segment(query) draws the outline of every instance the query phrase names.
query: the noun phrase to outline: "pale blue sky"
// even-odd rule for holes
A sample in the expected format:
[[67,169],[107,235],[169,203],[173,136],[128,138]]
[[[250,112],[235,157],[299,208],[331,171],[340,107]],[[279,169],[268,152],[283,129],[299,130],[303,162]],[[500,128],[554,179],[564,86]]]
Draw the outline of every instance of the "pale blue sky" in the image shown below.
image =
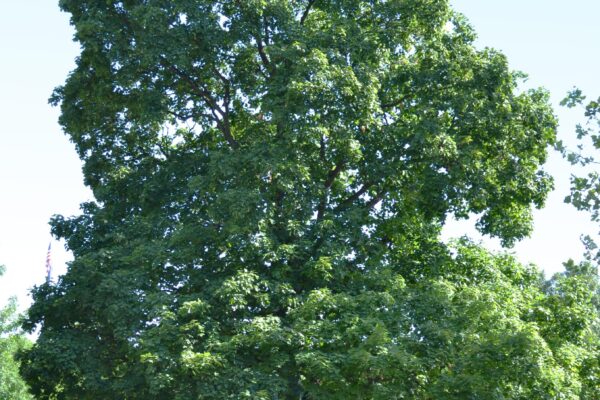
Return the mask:
[[[0,50],[2,57],[0,64],[0,179],[0,264],[7,266],[7,272],[0,280],[0,305],[8,295],[17,295],[21,304],[26,306],[28,290],[33,284],[43,282],[46,251],[50,238],[48,220],[55,213],[74,214],[78,212],[78,204],[89,196],[82,183],[79,161],[72,146],[57,124],[58,112],[46,103],[53,88],[62,82],[74,65],[74,60],[78,53],[78,46],[71,41],[72,31],[68,23],[68,16],[59,12],[57,2],[53,0],[0,1]],[[57,270],[63,270],[66,257],[61,245],[56,242],[53,253]]]
[[[82,184],[80,165],[73,148],[56,123],[59,111],[48,106],[47,100],[54,86],[61,84],[73,66],[79,47],[71,41],[72,34],[67,15],[60,13],[55,0],[22,0],[0,2],[0,116],[2,120],[0,127],[0,264],[6,265],[7,273],[0,280],[0,306],[9,295],[17,295],[23,307],[29,303],[28,288],[44,281],[44,263],[50,235],[47,222],[53,213],[72,215],[78,213],[78,204],[90,198],[89,192]],[[600,0],[453,0],[454,7],[468,16],[479,35],[478,46],[490,46],[501,50],[507,55],[512,67],[530,74],[528,85],[545,87],[550,90],[555,105],[574,84],[596,96],[600,94],[600,53],[597,41],[600,36]],[[551,157],[548,168],[557,178],[557,191],[550,196],[547,208],[536,214],[536,230],[532,238],[521,243],[514,249],[521,260],[534,262],[550,273],[558,270],[562,262],[570,257],[578,258],[582,251],[578,238],[581,233],[594,233],[598,228],[586,222],[588,217],[561,203],[568,189],[569,167],[557,157]],[[572,134],[574,124],[580,116],[557,108],[556,112],[561,120],[561,136],[565,138]],[[57,272],[63,272],[68,255],[56,241],[53,246],[54,267]],[[452,224],[446,234],[457,235],[471,231],[468,223]]]

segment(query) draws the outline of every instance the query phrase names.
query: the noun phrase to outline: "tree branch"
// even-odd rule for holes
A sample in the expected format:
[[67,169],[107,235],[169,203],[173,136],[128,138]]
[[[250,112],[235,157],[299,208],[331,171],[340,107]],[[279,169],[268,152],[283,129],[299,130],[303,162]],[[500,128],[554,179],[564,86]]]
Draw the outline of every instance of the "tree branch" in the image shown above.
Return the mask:
[[201,86],[190,76],[175,65],[171,63],[163,56],[161,56],[161,61],[173,72],[181,78],[183,78],[191,87],[196,93],[200,97],[208,104],[210,108],[222,115],[224,115],[224,111],[221,109],[213,98],[210,92]]
[[368,191],[373,185],[373,183],[365,183],[359,190],[343,201],[335,208],[335,211],[341,211],[347,208],[348,207],[356,200],[362,195]]
[[344,163],[343,161],[336,164],[335,168],[330,171],[326,180],[324,183],[325,188],[329,189],[332,185],[335,180],[344,169],[345,165],[345,161]]
[[263,64],[267,70],[272,76],[275,72],[275,69],[268,58],[265,52],[265,49],[263,44],[262,39],[260,35],[256,38],[255,38],[257,45],[259,55]]
[[408,96],[402,96],[401,98],[395,101],[393,101],[389,103],[382,103],[381,106],[383,108],[390,108],[395,107],[399,105],[404,101],[405,101]]
[[212,68],[215,73],[218,77],[225,85],[230,86],[230,80],[223,75],[219,70],[219,69],[214,66]]
[[325,188],[325,192],[320,200],[319,205],[317,211],[317,223],[321,220],[325,212],[327,200],[328,193],[335,180],[344,169],[345,165],[345,161],[342,161],[337,163],[335,167],[329,172],[327,178],[323,184]]
[[167,110],[167,113],[182,121],[186,121],[191,118],[192,118],[192,115],[190,114],[183,114],[175,112],[176,111]]
[[300,21],[300,25],[303,25],[306,19],[307,18],[311,8],[315,4],[317,0],[309,0],[307,6],[302,15]]
[[374,207],[383,200],[384,194],[385,196],[386,191],[387,190],[383,189],[374,196],[366,205],[366,209],[370,209]]
[[264,14],[263,16],[263,20],[265,37],[265,44],[268,45],[269,45],[270,41],[269,31],[269,27],[267,18]]
[[326,201],[327,193],[325,193],[321,199],[318,206],[317,210],[316,223],[317,224],[321,221],[324,215],[326,206]]

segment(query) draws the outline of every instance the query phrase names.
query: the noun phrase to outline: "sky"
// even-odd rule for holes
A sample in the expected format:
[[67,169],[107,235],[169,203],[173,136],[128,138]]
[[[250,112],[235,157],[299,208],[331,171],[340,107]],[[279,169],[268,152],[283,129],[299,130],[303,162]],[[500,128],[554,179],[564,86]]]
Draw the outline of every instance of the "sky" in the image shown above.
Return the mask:
[[[22,309],[30,304],[29,291],[33,285],[42,283],[45,278],[45,261],[48,244],[52,241],[52,256],[54,275],[64,273],[69,256],[62,244],[51,239],[48,222],[53,214],[74,215],[79,214],[79,204],[92,198],[90,191],[83,185],[80,164],[72,145],[57,123],[59,110],[48,105],[47,100],[54,87],[61,84],[73,68],[80,47],[72,41],[73,32],[67,15],[60,12],[55,0],[2,0],[0,4],[0,117],[2,121],[0,125],[0,264],[6,265],[7,271],[0,279],[0,307],[9,296],[17,296]],[[452,0],[453,7],[467,16],[478,33],[477,47],[494,47],[507,55],[511,68],[526,72],[529,76],[527,87],[544,87],[550,91],[560,122],[559,136],[568,141],[573,137],[575,123],[582,120],[581,115],[558,107],[559,100],[575,85],[591,96],[600,96],[600,53],[597,40],[600,36],[600,1],[593,0]],[[570,167],[556,155],[551,155],[546,169],[556,178],[556,189],[549,197],[546,208],[535,213],[535,230],[532,237],[521,242],[512,250],[521,261],[537,263],[549,275],[561,269],[562,262],[570,258],[579,259],[583,251],[578,239],[582,233],[594,234],[599,228],[588,222],[588,216],[561,202],[569,188]],[[498,242],[478,237],[472,229],[473,220],[449,224],[444,233],[445,237],[470,234],[491,248],[499,248]]]

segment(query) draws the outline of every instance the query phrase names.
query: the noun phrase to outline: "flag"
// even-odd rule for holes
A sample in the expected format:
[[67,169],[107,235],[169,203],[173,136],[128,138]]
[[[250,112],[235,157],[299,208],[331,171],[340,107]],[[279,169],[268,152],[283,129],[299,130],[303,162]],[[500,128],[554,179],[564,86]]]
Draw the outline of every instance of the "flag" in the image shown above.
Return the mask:
[[48,248],[46,260],[46,282],[49,283],[50,283],[51,279],[52,268],[51,259],[51,243],[50,241]]

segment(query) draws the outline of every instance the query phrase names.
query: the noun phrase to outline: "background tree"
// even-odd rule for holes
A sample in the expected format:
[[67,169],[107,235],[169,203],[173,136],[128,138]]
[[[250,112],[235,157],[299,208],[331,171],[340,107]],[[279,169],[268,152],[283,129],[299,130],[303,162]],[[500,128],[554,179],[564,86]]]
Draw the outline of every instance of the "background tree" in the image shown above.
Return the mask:
[[[37,287],[26,328],[41,327],[38,343],[24,357],[23,372],[38,398],[308,399],[479,398],[594,398],[593,367],[587,367],[590,328],[589,299],[581,294],[582,320],[565,338],[552,336],[574,305],[571,286],[544,282],[533,268],[520,266],[507,256],[493,256],[465,241],[448,248],[438,238],[447,215],[479,214],[478,229],[510,244],[531,232],[531,206],[541,206],[552,184],[540,167],[555,136],[555,122],[544,91],[518,92],[520,74],[509,71],[505,57],[492,49],[475,50],[472,29],[441,0],[356,1],[272,0],[233,1],[176,0],[124,1],[62,0],[61,7],[70,14],[83,51],[65,85],[57,88],[50,102],[61,105],[61,122],[84,163],[84,176],[97,201],[82,205],[82,216],[52,219],[52,231],[75,255],[68,272],[57,284]],[[577,357],[562,357],[554,351],[570,348]]]
[[[8,400],[23,400],[32,399],[28,392],[27,386],[19,374],[19,364],[15,359],[16,354],[20,351],[29,348],[31,344],[23,335],[18,333],[19,325],[16,302],[15,298],[10,298],[7,305],[0,309],[0,398]],[[0,278],[4,272],[4,266],[0,265]]]
[[[581,107],[586,121],[576,126],[576,147],[570,147],[562,142],[557,142],[557,148],[562,154],[565,159],[578,168],[571,176],[571,193],[565,198],[565,202],[571,204],[579,210],[588,212],[592,221],[600,222],[600,174],[597,169],[597,151],[600,147],[600,99],[587,101],[586,97],[580,89],[574,88],[560,104],[570,108]],[[596,241],[590,235],[583,235],[582,241],[586,249],[585,259],[589,261],[581,265],[588,266],[578,269],[580,274],[585,273],[598,281],[598,271],[597,267],[600,260],[600,254]],[[595,291],[595,322],[592,327],[596,340],[600,337],[600,288],[596,286],[588,290]],[[591,369],[595,369],[596,376],[600,376],[600,350],[597,346],[592,354],[596,355]]]
[[572,108],[579,106],[584,108],[584,114],[587,121],[583,124],[578,124],[576,128],[576,136],[579,141],[575,149],[567,147],[563,142],[559,142],[557,147],[572,165],[583,167],[588,167],[588,171],[583,176],[571,175],[571,193],[564,201],[573,204],[577,209],[590,212],[591,219],[596,222],[600,221],[600,172],[589,168],[598,164],[592,151],[600,149],[600,99],[592,100],[585,104],[586,98],[581,90],[575,89],[560,104]]

